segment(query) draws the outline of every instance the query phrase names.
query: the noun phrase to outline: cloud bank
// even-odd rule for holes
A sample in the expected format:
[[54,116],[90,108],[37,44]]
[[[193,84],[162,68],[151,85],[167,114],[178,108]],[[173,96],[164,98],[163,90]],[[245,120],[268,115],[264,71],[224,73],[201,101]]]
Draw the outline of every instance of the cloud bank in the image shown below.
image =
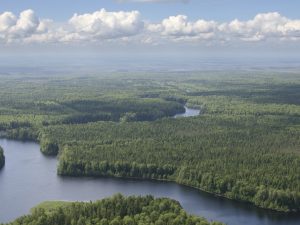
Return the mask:
[[[199,19],[192,22],[186,15],[177,15],[166,18],[159,22],[155,23],[144,20],[138,11],[126,11],[110,12],[103,9],[92,13],[82,14],[74,14],[68,21],[60,22],[53,21],[50,19],[42,19],[38,18],[34,11],[29,9],[22,12],[18,15],[8,12],[4,12],[0,14],[0,43],[3,45],[19,45],[31,43],[48,44],[65,44],[79,43],[84,45],[97,44],[112,42],[119,44],[131,42],[146,45],[162,45],[168,43],[180,43],[182,44],[191,43],[199,45],[204,44],[244,43],[269,42],[300,41],[300,20],[290,19],[281,15],[276,12],[264,13],[255,15],[252,19],[246,21],[242,21],[238,19],[226,22]],[[144,1],[152,1],[150,0],[141,0]]]

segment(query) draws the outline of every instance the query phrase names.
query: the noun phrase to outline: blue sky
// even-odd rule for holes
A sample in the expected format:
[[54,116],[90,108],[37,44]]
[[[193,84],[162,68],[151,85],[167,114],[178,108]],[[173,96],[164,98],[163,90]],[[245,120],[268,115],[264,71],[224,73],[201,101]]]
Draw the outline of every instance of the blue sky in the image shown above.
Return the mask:
[[195,53],[228,52],[263,52],[286,54],[300,52],[300,0],[161,0],[31,0],[0,0],[0,44],[1,52],[28,51],[43,51],[56,50],[69,52],[74,50],[100,52],[144,52],[187,51]]
[[26,9],[33,9],[41,17],[51,18],[62,21],[69,18],[75,13],[83,13],[92,12],[104,8],[110,11],[116,11],[123,10],[127,11],[136,10],[140,11],[144,18],[157,21],[171,15],[184,14],[188,16],[192,19],[196,19],[200,18],[218,20],[229,20],[237,18],[244,20],[251,18],[258,13],[271,12],[277,12],[290,18],[296,19],[300,17],[300,0],[234,0],[191,0],[187,3],[178,2],[168,3],[140,3],[132,2],[118,3],[118,1],[110,0],[51,0],[46,1],[36,0],[0,0],[0,12],[7,11],[18,13]]

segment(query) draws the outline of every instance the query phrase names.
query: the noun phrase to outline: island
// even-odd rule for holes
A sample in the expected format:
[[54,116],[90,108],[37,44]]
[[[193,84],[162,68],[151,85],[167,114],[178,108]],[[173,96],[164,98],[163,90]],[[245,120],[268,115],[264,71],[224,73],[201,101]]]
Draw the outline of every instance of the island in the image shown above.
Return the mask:
[[178,202],[167,198],[155,198],[151,196],[133,196],[125,197],[119,194],[115,195],[115,196],[94,202],[45,202],[32,209],[32,213],[28,215],[19,218],[8,224],[13,225],[21,224],[23,225],[38,224],[51,225],[55,224],[60,225],[83,225],[87,224],[102,225],[128,225],[147,224],[164,225],[168,224],[189,225],[223,225],[223,223],[217,222],[209,222],[204,218],[191,215],[184,211]]

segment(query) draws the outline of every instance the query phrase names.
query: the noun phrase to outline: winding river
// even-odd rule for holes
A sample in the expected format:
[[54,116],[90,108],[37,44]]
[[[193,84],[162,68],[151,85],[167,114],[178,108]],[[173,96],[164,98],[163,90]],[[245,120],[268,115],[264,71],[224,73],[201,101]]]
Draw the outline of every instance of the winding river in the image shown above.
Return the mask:
[[47,157],[40,153],[38,144],[30,142],[24,142],[0,139],[0,144],[4,150],[6,158],[6,163],[4,168],[0,172],[0,223],[10,221],[24,214],[29,213],[30,208],[43,201],[48,200],[84,201],[95,200],[110,196],[116,193],[121,193],[125,195],[144,195],[149,194],[159,197],[169,197],[178,200],[184,208],[190,213],[203,216],[210,220],[217,220],[232,225],[300,225],[300,214],[284,214],[261,209],[255,207],[251,205],[221,198],[187,187],[172,183],[124,179],[104,178],[83,178],[61,177],[56,174],[57,159],[54,157]]

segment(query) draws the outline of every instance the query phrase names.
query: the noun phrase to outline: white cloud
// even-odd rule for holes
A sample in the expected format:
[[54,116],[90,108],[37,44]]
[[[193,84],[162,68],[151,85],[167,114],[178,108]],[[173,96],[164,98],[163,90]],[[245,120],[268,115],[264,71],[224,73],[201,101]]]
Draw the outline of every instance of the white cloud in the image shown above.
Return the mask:
[[178,42],[178,40],[189,41],[187,40],[197,41],[201,40],[223,42],[250,41],[275,40],[298,40],[300,36],[300,20],[292,20],[282,16],[276,12],[271,13],[265,13],[256,15],[253,19],[246,21],[241,21],[237,19],[229,22],[222,23],[214,21],[200,20],[194,21],[189,21],[186,15],[171,16],[157,24],[149,24],[147,28],[149,31],[158,33],[162,36],[167,37],[171,40]]
[[141,19],[141,14],[137,11],[126,11],[110,12],[103,9],[96,12],[85,14],[75,14],[67,21],[59,23],[46,19],[39,19],[32,10],[26,10],[22,12],[17,16],[10,12],[5,12],[0,15],[0,42],[6,44],[39,43],[43,44],[52,43],[64,44],[71,43],[80,43],[87,45],[110,42],[124,44],[131,42],[147,45],[156,45],[174,42],[184,44],[189,42],[198,44],[205,43],[234,43],[268,41],[270,40],[275,42],[290,41],[300,41],[300,20],[294,20],[283,16],[276,12],[259,14],[252,19],[246,21],[242,21],[237,19],[227,22],[219,22],[211,20],[200,20],[190,21],[187,16],[183,15],[171,16],[157,23],[145,22]]
[[148,30],[152,32],[159,32],[162,36],[167,37],[169,36],[170,38],[177,39],[184,39],[188,39],[192,40],[212,38],[213,35],[214,37],[214,32],[217,27],[217,23],[213,21],[198,20],[194,22],[189,22],[187,16],[183,15],[179,15],[177,16],[172,16],[168,18],[163,20],[161,23],[157,24],[149,24],[148,26]]
[[252,20],[244,21],[240,21],[236,19],[228,23],[221,24],[219,27],[220,33],[227,36],[232,39],[238,39],[248,41],[257,41],[269,39],[282,39],[280,38],[290,39],[294,38],[298,36],[299,38],[300,26],[300,20],[291,20],[287,18],[282,16],[276,12],[271,13],[257,14]]
[[140,17],[140,13],[137,11],[126,12],[122,11],[116,12],[108,12],[104,9],[99,10],[91,14],[75,15],[69,20],[69,24],[72,26],[74,34],[78,34],[81,38],[86,39],[98,40],[105,39],[109,39],[126,37],[135,35],[139,33],[143,29],[144,25]]
[[5,12],[2,14],[0,14],[0,32],[4,32],[8,30],[11,27],[16,24],[17,19],[14,14],[13,14],[10,12]]
[[43,33],[47,32],[47,20],[39,20],[35,15],[33,11],[29,9],[24,11],[20,13],[19,17],[16,17],[15,15],[10,12],[5,12],[1,14],[0,15],[0,40],[3,42],[8,43],[17,42],[19,43],[30,37],[34,35]]
[[83,42],[94,42],[133,36],[141,32],[144,27],[144,23],[140,18],[140,14],[138,11],[126,12],[121,11],[117,12],[108,12],[104,9],[90,14],[83,14],[81,15],[75,14],[66,22],[58,24],[48,19],[40,20],[42,19],[37,18],[32,10],[26,10],[20,13],[19,18],[17,18],[12,12],[5,12],[0,15],[0,41],[7,43],[36,43],[34,42],[43,43],[60,43]]

